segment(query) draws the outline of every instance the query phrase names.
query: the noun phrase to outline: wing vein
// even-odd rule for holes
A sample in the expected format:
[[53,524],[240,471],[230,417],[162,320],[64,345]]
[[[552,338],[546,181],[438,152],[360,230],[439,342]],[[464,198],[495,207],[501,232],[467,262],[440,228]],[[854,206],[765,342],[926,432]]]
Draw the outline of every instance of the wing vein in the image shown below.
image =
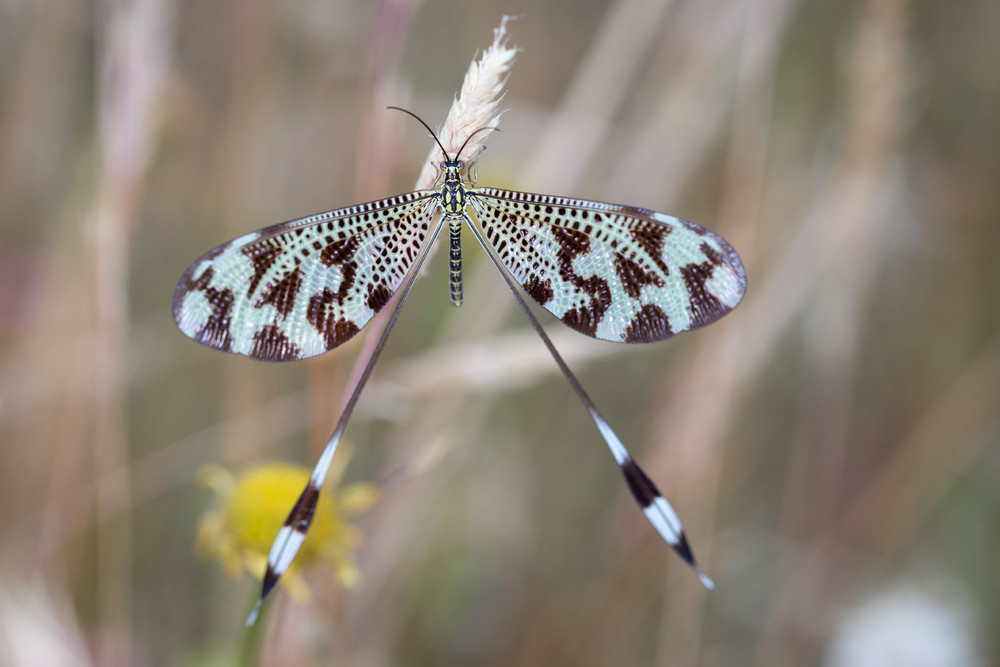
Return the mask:
[[532,298],[573,329],[596,338],[618,342],[652,342],[711,323],[739,304],[746,287],[746,274],[740,258],[724,238],[687,221],[650,210],[594,201],[490,188],[476,188],[468,194],[486,238],[507,267]]
[[423,190],[281,223],[241,237],[208,252],[188,268],[175,289],[173,312],[178,327],[189,337],[210,347],[266,361],[287,361],[319,355],[349,340],[383,307],[401,283],[425,241],[440,194],[434,190]]

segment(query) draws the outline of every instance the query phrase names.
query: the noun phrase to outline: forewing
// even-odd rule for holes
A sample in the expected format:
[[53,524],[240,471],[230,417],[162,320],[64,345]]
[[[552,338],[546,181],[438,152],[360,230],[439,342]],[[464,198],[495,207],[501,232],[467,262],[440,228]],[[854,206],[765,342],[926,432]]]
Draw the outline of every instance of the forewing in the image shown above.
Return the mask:
[[746,274],[740,257],[725,239],[693,223],[654,211],[599,202],[479,187],[468,194],[486,237],[519,283],[540,304],[573,329],[600,339],[619,342],[653,342],[712,322],[736,307],[745,292]]
[[436,191],[424,190],[282,223],[241,237],[212,250],[191,265],[179,281],[173,298],[173,315],[182,333],[209,347],[266,361],[290,361],[324,353],[351,338],[382,308],[401,283],[425,239],[434,210]]

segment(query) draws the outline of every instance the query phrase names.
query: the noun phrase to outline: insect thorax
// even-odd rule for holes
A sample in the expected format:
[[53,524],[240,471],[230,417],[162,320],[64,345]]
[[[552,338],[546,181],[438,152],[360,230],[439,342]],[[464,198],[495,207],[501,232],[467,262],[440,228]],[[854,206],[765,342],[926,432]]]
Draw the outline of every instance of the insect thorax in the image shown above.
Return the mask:
[[455,214],[461,213],[466,205],[465,186],[462,180],[461,173],[464,163],[460,161],[444,160],[441,164],[443,182],[440,193],[442,207],[446,213]]

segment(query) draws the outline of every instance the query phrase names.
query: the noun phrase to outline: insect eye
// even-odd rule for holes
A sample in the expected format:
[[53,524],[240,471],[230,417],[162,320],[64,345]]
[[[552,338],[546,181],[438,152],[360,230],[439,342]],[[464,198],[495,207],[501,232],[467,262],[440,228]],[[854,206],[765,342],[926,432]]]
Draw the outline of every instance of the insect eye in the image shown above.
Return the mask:
[[457,161],[457,166],[459,170],[463,169],[465,165],[464,161]]

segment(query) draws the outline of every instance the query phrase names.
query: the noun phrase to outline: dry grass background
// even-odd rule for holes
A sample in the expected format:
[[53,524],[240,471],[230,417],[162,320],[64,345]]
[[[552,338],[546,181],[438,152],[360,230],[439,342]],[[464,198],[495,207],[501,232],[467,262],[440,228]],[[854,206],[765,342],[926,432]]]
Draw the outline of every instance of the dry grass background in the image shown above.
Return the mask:
[[[301,365],[267,365],[202,349],[178,334],[169,315],[173,284],[190,261],[221,241],[277,221],[408,190],[429,147],[422,128],[385,105],[406,106],[438,126],[475,51],[487,46],[502,13],[521,15],[510,29],[520,52],[503,106],[510,109],[480,163],[480,182],[638,205],[681,215],[725,234],[744,256],[751,284],[743,306],[711,328],[641,348],[592,341],[544,320],[598,405],[678,509],[700,560],[719,586],[708,594],[636,511],[598,434],[469,238],[465,308],[450,309],[443,253],[418,284],[347,433],[357,452],[348,477],[384,481],[385,500],[363,519],[362,585],[345,593],[316,573],[311,606],[276,600],[261,651],[263,664],[420,665],[857,665],[850,642],[872,650],[899,634],[929,656],[975,655],[968,664],[998,664],[1000,615],[1000,272],[996,258],[1000,243],[1000,5],[990,0],[729,0],[272,2],[84,1],[0,1],[0,660],[16,664],[231,664],[241,642],[243,613],[256,584],[234,581],[190,552],[196,524],[210,497],[194,480],[199,465],[215,461],[236,468],[271,457],[311,464],[332,425],[362,339]],[[908,611],[927,611],[937,624],[914,622]]]

